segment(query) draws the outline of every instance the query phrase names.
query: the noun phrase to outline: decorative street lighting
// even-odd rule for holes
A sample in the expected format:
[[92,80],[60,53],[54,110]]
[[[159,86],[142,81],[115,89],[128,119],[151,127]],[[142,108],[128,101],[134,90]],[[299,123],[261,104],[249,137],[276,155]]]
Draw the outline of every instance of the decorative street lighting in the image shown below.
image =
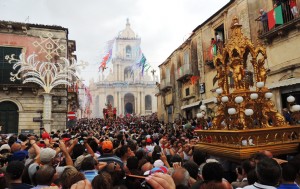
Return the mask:
[[298,124],[298,123],[300,120],[300,105],[296,104],[295,101],[296,100],[294,96],[290,95],[287,99],[287,101],[289,104],[289,109],[291,113],[291,122],[294,124]]
[[71,86],[72,83],[76,77],[76,73],[80,67],[84,68],[87,64],[84,62],[79,63],[81,64],[76,64],[76,60],[74,59],[70,62],[67,58],[59,57],[62,62],[50,62],[54,55],[59,56],[57,49],[58,48],[64,51],[65,47],[57,43],[59,40],[52,40],[53,34],[48,32],[46,39],[50,39],[45,45],[45,39],[41,38],[42,39],[40,43],[36,41],[33,44],[34,46],[42,48],[40,52],[45,52],[46,54],[45,58],[47,61],[38,60],[35,58],[39,55],[33,53],[26,58],[25,52],[19,56],[19,59],[16,59],[14,54],[5,56],[5,59],[10,63],[14,63],[13,69],[16,70],[16,73],[10,73],[11,76],[10,81],[23,80],[23,84],[28,83],[35,83],[41,86],[45,90],[42,94],[44,98],[43,111],[43,124],[45,129],[49,132],[51,131],[51,124],[52,98],[53,94],[51,93],[52,89],[60,85],[67,85]]

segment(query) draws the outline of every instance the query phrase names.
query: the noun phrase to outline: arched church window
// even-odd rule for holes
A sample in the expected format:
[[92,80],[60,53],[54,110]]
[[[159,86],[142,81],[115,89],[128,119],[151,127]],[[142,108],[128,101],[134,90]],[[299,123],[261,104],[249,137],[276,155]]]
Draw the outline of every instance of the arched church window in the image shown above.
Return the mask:
[[152,110],[152,99],[150,95],[146,95],[145,98],[145,110]]
[[132,50],[130,46],[128,44],[126,47],[126,58],[131,58],[132,56]]
[[106,103],[112,105],[110,106],[114,107],[114,99],[112,95],[108,95],[106,99]]
[[130,80],[132,80],[134,77],[134,72],[133,72],[131,67],[126,67],[124,70],[124,79],[125,81]]

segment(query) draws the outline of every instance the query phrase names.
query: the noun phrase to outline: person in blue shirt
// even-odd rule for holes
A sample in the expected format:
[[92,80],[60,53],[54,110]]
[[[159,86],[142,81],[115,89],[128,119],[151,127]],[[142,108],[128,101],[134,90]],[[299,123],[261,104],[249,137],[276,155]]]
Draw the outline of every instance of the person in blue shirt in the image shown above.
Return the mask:
[[300,188],[295,182],[297,175],[297,171],[295,167],[289,163],[283,163],[282,165],[281,163],[282,171],[282,181],[278,188],[276,189],[300,189]]

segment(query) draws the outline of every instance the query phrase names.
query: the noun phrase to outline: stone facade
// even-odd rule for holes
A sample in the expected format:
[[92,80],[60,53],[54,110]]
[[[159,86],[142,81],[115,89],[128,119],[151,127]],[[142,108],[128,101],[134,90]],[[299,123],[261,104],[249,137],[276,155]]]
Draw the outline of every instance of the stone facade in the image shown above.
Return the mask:
[[[0,122],[1,126],[0,133],[11,133],[30,132],[39,133],[41,122],[35,122],[40,120],[43,113],[43,102],[44,100],[42,94],[44,91],[39,85],[32,83],[23,84],[19,81],[12,82],[10,79],[9,73],[14,71],[5,58],[6,55],[11,55],[11,52],[16,52],[16,59],[20,53],[25,53],[26,57],[35,52],[38,56],[35,58],[41,61],[45,61],[45,55],[41,51],[41,47],[33,44],[36,42],[40,42],[41,38],[39,37],[47,38],[49,33],[53,34],[53,39],[60,39],[58,43],[66,48],[58,50],[59,57],[69,58],[74,57],[72,49],[75,49],[75,40],[68,44],[68,29],[58,26],[49,26],[32,24],[1,21],[0,32],[0,46],[2,55],[0,61],[1,65],[0,82]],[[68,94],[66,86],[60,86],[50,91],[53,93],[52,106],[52,128],[63,130],[66,126],[68,106]],[[59,61],[57,56],[53,56],[50,61],[53,62]]]
[[[300,22],[300,18],[293,18],[286,4],[282,4],[284,23],[270,30],[263,32],[263,28],[262,23],[259,19],[259,10],[264,7],[266,12],[271,11],[274,5],[272,0],[261,1],[251,0],[231,0],[230,2],[193,30],[193,34],[179,47],[159,66],[161,74],[160,92],[158,97],[164,102],[159,108],[161,110],[158,117],[167,122],[174,122],[175,119],[180,117],[189,118],[195,117],[200,110],[199,105],[204,104],[208,106],[207,114],[213,118],[216,106],[213,102],[217,95],[215,91],[218,87],[215,77],[217,72],[213,63],[213,56],[211,53],[211,38],[217,39],[216,34],[220,35],[222,39],[222,43],[226,43],[231,31],[230,29],[232,21],[235,16],[239,19],[239,23],[244,26],[242,32],[255,44],[263,42],[267,50],[267,61],[266,68],[268,71],[268,78],[266,84],[271,90],[274,95],[272,99],[275,103],[276,107],[279,111],[288,106],[286,99],[290,94],[296,97],[296,103],[300,104],[300,55],[297,47],[300,41],[300,34],[299,30]],[[196,66],[196,70],[184,72],[180,77],[176,77],[182,68]],[[199,76],[198,80],[192,84],[191,79],[192,76]],[[172,92],[172,104],[165,103],[169,97]],[[187,87],[191,91],[188,96],[183,95]],[[169,81],[168,87],[163,84],[164,80]],[[184,58],[184,54],[189,54],[188,58]],[[248,72],[254,72],[249,68]],[[184,63],[185,59],[190,60]],[[299,9],[300,4],[297,1]],[[204,86],[203,90],[199,89]]]
[[150,70],[142,75],[140,71],[133,68],[133,66],[138,61],[140,53],[140,46],[141,40],[133,31],[130,27],[129,21],[127,20],[126,28],[122,31],[119,34],[115,39],[111,62],[107,64],[107,69],[103,72],[100,73],[99,78],[97,82],[91,81],[89,87],[93,98],[92,117],[98,117],[103,118],[103,108],[105,108],[107,103],[109,103],[117,109],[117,115],[131,114],[144,115],[153,113],[157,111],[156,85],[155,74],[150,73]]

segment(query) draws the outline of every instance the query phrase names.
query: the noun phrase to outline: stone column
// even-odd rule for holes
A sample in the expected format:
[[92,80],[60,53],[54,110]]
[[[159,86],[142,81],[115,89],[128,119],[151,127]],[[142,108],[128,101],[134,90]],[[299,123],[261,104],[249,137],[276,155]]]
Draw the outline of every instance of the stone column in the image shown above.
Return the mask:
[[53,94],[47,93],[43,93],[44,98],[43,109],[43,121],[42,119],[44,129],[49,133],[52,131],[51,125],[52,121],[51,117],[52,111],[52,98]]
[[137,114],[138,112],[137,113],[138,108],[137,110],[138,104],[137,97],[135,97],[135,109],[134,113]]
[[141,97],[142,101],[141,99],[141,104],[142,112],[141,110],[142,114],[143,114],[147,113],[145,111],[145,95],[144,91],[142,92],[141,93]]
[[124,99],[125,98],[121,97],[121,112],[120,113],[124,114]]

